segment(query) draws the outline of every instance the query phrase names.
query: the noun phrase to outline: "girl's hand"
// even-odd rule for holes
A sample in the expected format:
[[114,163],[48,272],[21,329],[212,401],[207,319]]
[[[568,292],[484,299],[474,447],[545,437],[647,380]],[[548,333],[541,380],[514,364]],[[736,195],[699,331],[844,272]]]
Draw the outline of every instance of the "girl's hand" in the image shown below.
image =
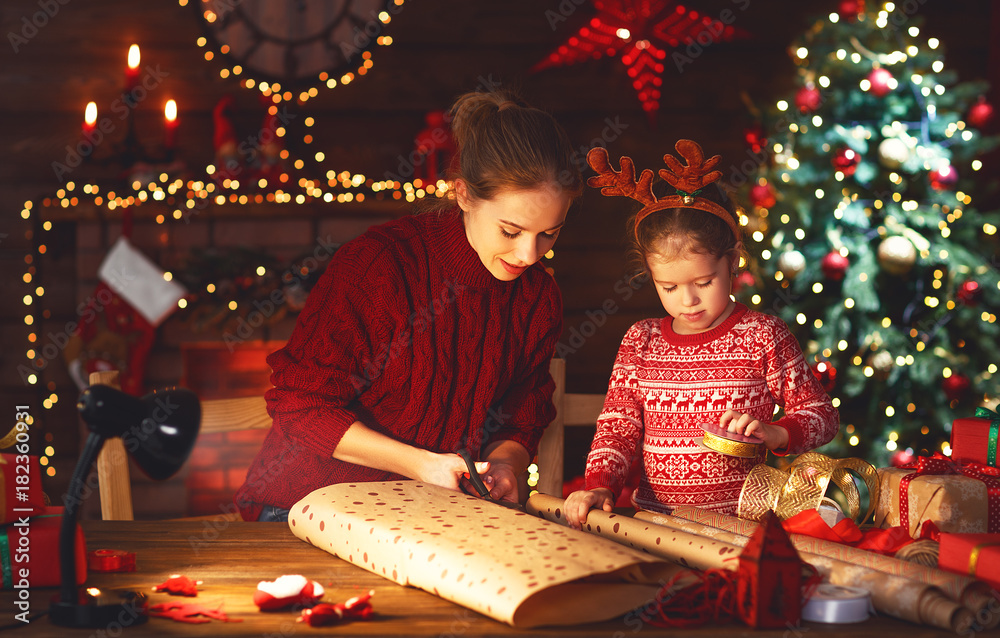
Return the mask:
[[513,467],[509,463],[498,461],[491,461],[487,472],[481,473],[483,481],[490,491],[490,497],[496,500],[502,500],[514,503],[519,503],[519,493],[517,476]]
[[[460,484],[463,475],[467,473],[468,469],[463,459],[456,454],[442,454],[427,452],[425,457],[415,478],[427,483],[455,490],[461,490]],[[489,462],[480,462],[475,463],[477,471],[481,474],[488,472],[491,466]]]
[[596,488],[592,490],[583,490],[572,492],[566,499],[563,507],[566,519],[571,527],[579,530],[586,521],[590,509],[598,507],[607,512],[613,511],[614,501],[612,492],[605,488]]
[[775,451],[786,449],[788,442],[788,432],[782,427],[762,422],[748,414],[733,410],[727,410],[720,418],[720,426],[731,432],[739,433],[760,439],[769,450]]

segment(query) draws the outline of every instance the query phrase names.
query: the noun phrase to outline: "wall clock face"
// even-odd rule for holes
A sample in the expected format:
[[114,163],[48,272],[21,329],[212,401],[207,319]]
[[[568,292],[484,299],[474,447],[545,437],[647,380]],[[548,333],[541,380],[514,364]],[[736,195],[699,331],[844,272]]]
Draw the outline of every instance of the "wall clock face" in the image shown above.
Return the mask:
[[324,72],[334,79],[363,65],[362,53],[375,47],[385,25],[379,15],[385,16],[390,0],[196,0],[198,14],[218,49],[234,63],[243,67],[247,76],[285,84],[297,84],[314,81]]

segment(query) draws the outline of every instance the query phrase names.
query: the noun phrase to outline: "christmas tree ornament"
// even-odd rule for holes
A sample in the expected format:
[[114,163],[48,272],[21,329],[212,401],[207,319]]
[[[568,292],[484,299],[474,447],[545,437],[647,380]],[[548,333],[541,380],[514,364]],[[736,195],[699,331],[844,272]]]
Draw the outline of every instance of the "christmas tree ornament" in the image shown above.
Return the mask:
[[794,250],[790,250],[782,253],[777,262],[778,268],[784,275],[787,279],[795,279],[804,269],[806,265],[805,259],[801,252]]
[[982,298],[983,292],[982,288],[979,283],[973,280],[968,280],[961,283],[956,293],[956,298],[963,304],[968,306],[975,307],[979,303]]
[[772,207],[776,204],[776,194],[774,189],[768,182],[758,183],[751,187],[749,195],[750,202],[754,206],[768,209]]
[[813,373],[826,392],[831,392],[834,388],[836,384],[837,371],[830,361],[819,361],[813,368]]
[[838,251],[835,250],[828,253],[821,261],[821,269],[825,277],[830,280],[839,281],[843,279],[850,264],[849,259]]
[[819,107],[822,101],[820,92],[813,83],[809,82],[797,91],[794,100],[799,111],[806,114],[815,112]]
[[866,363],[874,372],[873,376],[879,380],[884,381],[888,378],[895,363],[894,357],[887,351],[881,350],[869,356]]
[[971,388],[971,382],[968,376],[959,372],[954,372],[944,379],[941,384],[942,389],[949,400],[950,401],[960,401],[966,397]]
[[767,139],[764,135],[763,128],[758,124],[756,124],[744,130],[744,139],[752,153],[759,153],[767,144]]
[[928,177],[931,187],[938,191],[944,191],[949,190],[954,187],[958,180],[958,174],[955,168],[950,164],[944,163],[929,172]]
[[883,270],[894,275],[900,275],[908,273],[915,263],[917,254],[914,245],[905,237],[896,235],[887,237],[879,244],[877,251],[877,259]]
[[970,109],[966,118],[969,123],[978,128],[983,128],[992,118],[994,109],[992,105],[987,102],[985,96],[980,96],[977,101]]
[[831,161],[834,168],[849,177],[854,173],[861,159],[859,154],[849,147],[844,146],[838,149],[834,154]]
[[880,98],[890,93],[897,85],[895,78],[888,70],[883,67],[875,67],[867,78],[870,84],[870,92]]
[[753,275],[748,271],[743,271],[733,280],[732,291],[735,295],[746,289],[751,289],[756,285],[756,281]]
[[916,456],[911,448],[899,449],[891,456],[890,465],[897,468],[902,467],[914,462],[916,460]]
[[883,140],[879,143],[878,150],[878,154],[880,162],[885,168],[893,170],[899,169],[906,162],[912,157],[912,151],[910,147],[906,142],[899,138],[891,137]]
[[838,13],[841,18],[851,22],[855,21],[865,10],[865,4],[864,0],[843,0],[839,3]]

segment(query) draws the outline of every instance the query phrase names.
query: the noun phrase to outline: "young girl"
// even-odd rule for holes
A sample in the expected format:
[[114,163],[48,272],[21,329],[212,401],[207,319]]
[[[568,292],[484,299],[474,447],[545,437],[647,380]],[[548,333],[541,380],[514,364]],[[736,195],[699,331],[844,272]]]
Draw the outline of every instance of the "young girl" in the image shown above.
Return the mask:
[[453,106],[451,126],[459,148],[459,163],[453,172],[455,197],[443,211],[405,217],[373,228],[340,248],[309,298],[286,346],[268,357],[274,387],[265,394],[273,425],[235,500],[245,520],[286,520],[289,507],[311,491],[333,483],[395,480],[406,477],[457,490],[467,465],[455,452],[466,447],[475,459],[493,498],[518,501],[518,477],[523,474],[555,412],[549,364],[562,323],[561,295],[553,279],[538,261],[554,245],[573,199],[583,190],[567,136],[551,115],[531,107],[505,91],[463,94]]
[[[719,156],[704,161],[700,146],[689,140],[680,140],[675,147],[689,163],[683,166],[670,154],[663,158],[669,169],[659,173],[679,194],[657,200],[651,191],[652,173],[647,168],[636,181],[630,158],[622,157],[620,173],[610,167],[605,149],[593,149],[587,159],[598,174],[587,183],[602,188],[602,194],[632,197],[646,205],[633,220],[633,252],[651,279],[668,317],[642,320],[630,328],[620,346],[586,466],[585,490],[570,493],[564,508],[570,524],[579,528],[593,506],[610,512],[634,459],[641,455],[641,479],[631,501],[638,508],[667,513],[673,505],[687,504],[734,515],[742,485],[750,469],[765,459],[764,447],[777,454],[801,453],[830,441],[837,432],[839,415],[805,361],[799,345],[780,318],[750,310],[729,297],[741,258],[740,229],[732,203],[715,182],[722,174],[712,170]],[[759,439],[764,443],[756,459],[723,455],[702,446],[703,424],[711,423]],[[786,415],[772,423],[775,406],[783,407]]]

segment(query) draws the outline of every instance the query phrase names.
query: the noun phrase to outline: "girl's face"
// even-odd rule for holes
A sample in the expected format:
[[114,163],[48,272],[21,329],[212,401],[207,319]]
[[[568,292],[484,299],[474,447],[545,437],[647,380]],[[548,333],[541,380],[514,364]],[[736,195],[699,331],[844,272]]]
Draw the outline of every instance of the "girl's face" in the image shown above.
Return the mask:
[[647,255],[647,262],[661,302],[667,313],[673,318],[672,327],[676,334],[694,334],[704,332],[721,324],[733,311],[735,304],[730,298],[732,273],[732,258],[726,255],[719,258],[706,254],[688,251],[679,258],[666,261],[657,252]]
[[464,183],[460,179],[456,183],[456,193],[459,206],[464,212],[464,224],[468,240],[489,272],[500,281],[516,280],[527,268],[536,262],[552,248],[563,225],[571,202],[570,198],[559,185],[551,184],[527,190],[502,191],[491,200],[471,199]]

